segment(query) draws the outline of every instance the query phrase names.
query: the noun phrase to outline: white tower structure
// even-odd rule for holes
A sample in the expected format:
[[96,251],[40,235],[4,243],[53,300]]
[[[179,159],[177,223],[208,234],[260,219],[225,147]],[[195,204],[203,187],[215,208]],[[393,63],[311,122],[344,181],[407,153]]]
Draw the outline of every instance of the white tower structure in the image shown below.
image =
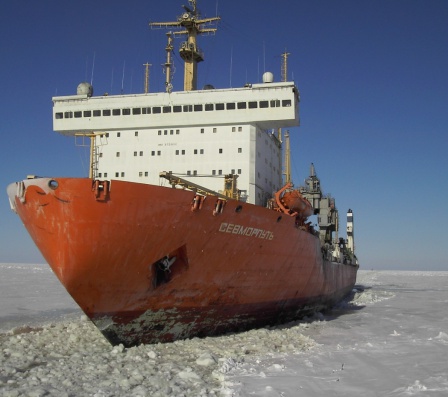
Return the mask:
[[354,256],[355,255],[354,234],[353,211],[350,208],[347,213],[347,248],[351,250]]

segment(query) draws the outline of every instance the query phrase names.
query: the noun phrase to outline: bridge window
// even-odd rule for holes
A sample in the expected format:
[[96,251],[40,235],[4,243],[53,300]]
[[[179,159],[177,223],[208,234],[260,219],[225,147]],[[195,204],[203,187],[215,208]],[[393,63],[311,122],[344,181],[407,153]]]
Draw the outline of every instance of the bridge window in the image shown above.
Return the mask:
[[84,111],[83,113],[83,117],[91,117],[91,111]]
[[[110,109],[106,109],[102,111],[102,115],[105,116],[110,116],[111,114],[111,113]],[[94,117],[95,115],[95,110],[94,112]]]
[[112,115],[115,116],[119,116],[121,113],[121,109],[113,109],[112,111]]
[[226,109],[229,110],[234,110],[236,107],[235,103],[226,103]]
[[238,102],[237,104],[237,108],[240,109],[246,109],[247,107],[247,103],[245,102]]

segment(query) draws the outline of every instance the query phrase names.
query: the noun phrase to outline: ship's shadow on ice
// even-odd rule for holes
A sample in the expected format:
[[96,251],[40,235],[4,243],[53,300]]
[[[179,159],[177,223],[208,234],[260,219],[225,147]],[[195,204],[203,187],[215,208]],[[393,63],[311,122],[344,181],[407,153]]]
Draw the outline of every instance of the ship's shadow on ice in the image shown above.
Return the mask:
[[[365,295],[369,296],[374,295],[370,290],[373,287],[361,285],[355,285],[352,291],[345,298],[335,305],[327,309],[321,311],[317,311],[313,313],[296,319],[296,320],[284,322],[280,322],[269,326],[261,327],[259,328],[264,328],[272,330],[280,330],[289,329],[297,326],[310,325],[321,322],[328,322],[336,319],[342,316],[346,316],[363,309],[367,306],[369,299],[364,298]],[[246,330],[242,330],[238,333],[242,333]],[[235,334],[231,332],[227,334]]]
[[364,297],[373,295],[371,290],[372,286],[355,285],[350,293],[342,300],[333,306],[319,312],[314,313],[312,316],[308,316],[301,319],[299,321],[311,323],[315,321],[324,321],[328,322],[336,319],[342,316],[347,316],[355,312],[362,310],[367,306],[369,299]]
[[370,294],[371,286],[355,285],[350,293],[342,300],[332,307],[323,312],[325,315],[327,321],[345,314],[350,314],[350,312],[358,311],[364,309],[366,306],[366,302],[362,299],[360,297]]
[[380,288],[358,284],[353,287],[351,292],[341,301],[331,308],[323,312],[325,321],[330,321],[344,315],[348,315],[363,309],[368,306],[387,299],[393,298],[396,294],[384,288],[384,286]]

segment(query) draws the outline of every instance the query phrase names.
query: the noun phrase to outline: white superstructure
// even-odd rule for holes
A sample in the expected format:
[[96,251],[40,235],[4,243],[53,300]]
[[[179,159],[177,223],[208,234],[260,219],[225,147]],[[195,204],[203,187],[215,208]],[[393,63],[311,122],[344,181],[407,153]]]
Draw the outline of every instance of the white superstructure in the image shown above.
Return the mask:
[[[218,192],[224,188],[224,175],[231,174],[238,175],[238,187],[241,199],[254,204],[265,205],[274,192],[282,187],[282,162],[281,143],[276,132],[281,128],[297,126],[299,122],[299,91],[292,81],[274,83],[272,73],[265,72],[262,84],[247,85],[241,88],[196,90],[197,74],[197,63],[203,61],[203,55],[196,42],[197,35],[213,33],[217,30],[206,26],[221,19],[217,17],[201,19],[196,6],[196,0],[189,0],[190,7],[184,6],[185,11],[176,21],[150,23],[152,27],[165,27],[182,29],[168,34],[167,57],[165,65],[166,83],[166,92],[129,95],[93,96],[93,89],[89,83],[82,83],[78,86],[77,95],[53,97],[53,130],[66,135],[83,135],[91,138],[91,177],[97,179],[117,179],[141,183],[160,184],[168,182],[159,178],[160,172],[167,171],[211,190]],[[185,63],[184,91],[172,91],[171,70],[172,35],[187,35],[187,40],[180,45],[180,54]]]
[[223,188],[223,175],[228,174],[238,174],[238,188],[250,203],[261,204],[282,186],[281,145],[274,132],[279,128],[299,125],[298,113],[299,93],[293,83],[263,83],[236,89],[217,89],[198,91],[110,96],[92,96],[83,92],[78,95],[58,97],[53,98],[53,110],[54,130],[66,135],[94,135],[93,177],[101,179],[117,179],[159,185],[159,172],[170,171],[217,192]]

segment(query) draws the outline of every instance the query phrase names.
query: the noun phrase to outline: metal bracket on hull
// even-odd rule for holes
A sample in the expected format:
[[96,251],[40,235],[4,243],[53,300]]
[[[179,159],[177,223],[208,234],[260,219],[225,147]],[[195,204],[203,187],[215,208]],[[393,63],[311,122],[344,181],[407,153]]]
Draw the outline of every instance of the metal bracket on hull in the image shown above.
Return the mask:
[[226,204],[226,200],[221,199],[217,199],[214,210],[213,211],[213,216],[215,216],[222,213],[224,208]]
[[206,197],[202,195],[198,194],[196,194],[193,199],[191,207],[191,211],[195,212],[196,211],[200,210],[202,207],[203,202],[204,202]]
[[110,182],[106,180],[105,181],[95,180],[93,184],[92,190],[94,191],[96,200],[99,201],[105,201],[109,198]]

